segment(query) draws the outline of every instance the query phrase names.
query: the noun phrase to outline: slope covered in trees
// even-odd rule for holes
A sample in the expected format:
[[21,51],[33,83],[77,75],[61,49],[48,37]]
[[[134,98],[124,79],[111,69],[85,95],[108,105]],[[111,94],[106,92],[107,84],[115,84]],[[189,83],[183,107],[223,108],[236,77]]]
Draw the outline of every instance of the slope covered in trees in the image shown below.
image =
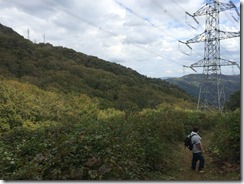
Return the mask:
[[[240,109],[234,102],[238,101],[238,95],[234,96],[229,102],[232,111],[224,114],[220,114],[216,112],[203,112],[194,110],[195,106],[184,92],[166,82],[160,80],[147,78],[130,69],[92,57],[61,47],[54,47],[49,44],[34,44],[26,40],[9,28],[0,26],[0,115],[0,179],[7,180],[156,180],[171,180],[175,178],[175,172],[181,173],[181,168],[176,164],[179,160],[179,150],[176,145],[183,144],[184,137],[190,132],[193,125],[199,125],[203,132],[211,132],[215,136],[207,150],[218,167],[214,170],[218,176],[219,168],[231,168],[235,175],[240,174]],[[220,174],[216,179],[222,179]],[[232,177],[224,179],[233,179]]]
[[[200,84],[202,80],[202,74],[191,74],[178,78],[169,78],[164,80],[166,81],[177,86],[182,89],[190,95],[194,97],[198,98]],[[232,94],[236,91],[240,90],[241,87],[240,82],[240,75],[221,75],[221,81],[224,86],[225,94],[226,99],[229,99]]]
[[161,103],[179,104],[179,101],[190,101],[191,99],[187,94],[175,86],[171,85],[167,82],[156,79],[148,78],[139,74],[131,69],[122,66],[118,64],[108,62],[92,56],[88,56],[82,53],[76,52],[71,49],[60,47],[55,47],[50,44],[34,44],[28,40],[19,35],[10,28],[0,25],[0,71],[1,75],[9,79],[16,79],[22,82],[27,82],[35,85],[45,90],[58,91],[65,93],[80,93],[88,95],[90,97],[99,99],[101,108],[113,107],[117,109],[134,111],[144,108],[151,108],[155,107]]
[[[163,104],[154,109],[146,109],[129,115],[124,112],[110,108],[102,110],[98,108],[98,103],[85,95],[70,95],[46,91],[32,85],[9,80],[0,80],[0,155],[0,178],[6,180],[66,180],[70,179],[87,180],[169,180],[174,179],[174,173],[180,171],[179,165],[174,164],[179,162],[179,153],[176,145],[183,144],[183,139],[190,131],[192,126],[196,124],[200,126],[202,131],[214,132],[215,125],[217,125],[216,137],[211,147],[205,148],[212,154],[217,165],[228,164],[237,169],[235,172],[239,173],[240,155],[240,132],[238,131],[240,111],[236,111],[223,115],[215,113],[192,111]],[[226,144],[231,145],[226,148]],[[221,176],[216,178],[220,180]]]

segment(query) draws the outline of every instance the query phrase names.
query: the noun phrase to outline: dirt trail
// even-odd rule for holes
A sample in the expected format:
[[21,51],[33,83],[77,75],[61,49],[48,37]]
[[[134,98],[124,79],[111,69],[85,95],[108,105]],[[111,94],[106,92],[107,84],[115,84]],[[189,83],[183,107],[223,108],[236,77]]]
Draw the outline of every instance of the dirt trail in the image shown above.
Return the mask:
[[[215,166],[212,162],[211,158],[208,153],[208,152],[204,153],[203,155],[205,159],[205,166],[204,170],[205,172],[206,173],[202,174],[197,171],[193,171],[190,169],[192,156],[192,152],[186,148],[184,148],[183,144],[180,144],[179,147],[179,158],[178,163],[179,167],[173,178],[176,180],[191,181],[214,181],[219,180],[217,181],[224,180],[239,180],[239,178],[238,173],[221,173],[220,169]],[[213,135],[213,133],[208,133],[204,135],[203,134],[202,139],[203,147],[205,151],[206,151],[211,139]]]

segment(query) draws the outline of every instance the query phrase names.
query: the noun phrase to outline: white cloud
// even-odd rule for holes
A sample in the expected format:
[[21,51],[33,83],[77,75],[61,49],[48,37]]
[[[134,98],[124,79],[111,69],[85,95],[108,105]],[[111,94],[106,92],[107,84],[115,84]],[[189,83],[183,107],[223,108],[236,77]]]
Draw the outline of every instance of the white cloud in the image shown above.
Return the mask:
[[[89,55],[93,55],[112,62],[116,62],[133,69],[144,75],[151,77],[176,76],[182,76],[182,66],[192,64],[203,58],[204,43],[191,44],[193,51],[191,56],[186,56],[178,50],[178,40],[184,41],[194,37],[204,31],[204,17],[199,17],[199,20],[203,25],[196,30],[192,29],[186,24],[184,10],[193,13],[204,5],[204,0],[125,0],[64,0],[27,0],[23,1],[15,0],[0,0],[0,22],[5,25],[11,27],[27,39],[27,29],[29,29],[31,41],[42,42],[44,33],[47,41],[54,45],[59,45],[71,48]],[[238,45],[238,39],[229,39],[223,42],[221,50],[229,50],[220,57],[240,61],[240,45]],[[224,14],[221,18],[227,18],[227,21],[222,21],[221,29],[231,31],[237,30],[240,26],[232,20],[230,20],[230,16]],[[234,1],[237,6],[239,1]]]

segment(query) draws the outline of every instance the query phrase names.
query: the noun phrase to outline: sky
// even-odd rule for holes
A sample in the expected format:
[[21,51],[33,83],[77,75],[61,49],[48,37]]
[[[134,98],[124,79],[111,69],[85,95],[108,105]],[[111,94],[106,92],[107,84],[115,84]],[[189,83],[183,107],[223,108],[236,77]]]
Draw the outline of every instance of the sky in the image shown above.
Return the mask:
[[[11,28],[27,39],[35,43],[45,42],[53,45],[66,47],[90,55],[131,68],[139,73],[148,77],[156,78],[179,77],[193,73],[202,73],[203,69],[199,67],[196,72],[184,66],[189,66],[204,58],[204,42],[188,44],[193,50],[191,50],[184,44],[180,44],[179,40],[186,41],[204,32],[205,26],[205,16],[200,16],[194,17],[198,20],[199,24],[198,26],[193,18],[185,14],[186,10],[191,15],[205,5],[206,1],[202,0],[26,0],[22,1],[18,0],[0,0],[0,23]],[[240,65],[240,37],[221,40],[220,45],[221,58],[233,61]],[[220,29],[224,31],[239,32],[240,28],[240,22],[234,8],[220,13]],[[240,70],[235,66],[226,66],[222,68],[222,74],[239,74]],[[234,0],[233,2],[240,12],[240,1]],[[224,3],[228,3],[230,0],[220,0]]]

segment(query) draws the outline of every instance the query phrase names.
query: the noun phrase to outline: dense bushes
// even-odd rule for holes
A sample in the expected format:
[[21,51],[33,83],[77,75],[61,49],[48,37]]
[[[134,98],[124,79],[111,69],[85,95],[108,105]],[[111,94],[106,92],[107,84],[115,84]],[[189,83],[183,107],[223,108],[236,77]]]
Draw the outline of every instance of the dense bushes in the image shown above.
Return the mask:
[[236,164],[240,164],[240,147],[241,149],[240,140],[240,131],[241,127],[240,122],[240,109],[238,109],[233,112],[229,112],[220,117],[220,118],[216,127],[216,129],[211,145],[209,149],[211,152],[213,156],[215,162],[222,165],[226,163]]
[[[177,147],[182,141],[185,135],[189,134],[193,125],[198,125],[203,130],[208,130],[215,127],[215,123],[219,123],[217,133],[221,132],[225,136],[223,140],[216,133],[215,143],[222,143],[213,147],[213,152],[218,159],[228,159],[232,162],[238,162],[240,153],[237,144],[239,140],[238,128],[238,111],[223,116],[213,113],[188,110],[194,108],[190,97],[181,90],[160,79],[150,79],[122,66],[64,48],[60,47],[54,47],[49,44],[33,44],[29,41],[24,39],[12,30],[0,25],[0,56],[0,72],[2,76],[13,80],[0,79],[0,179],[9,180],[20,179],[45,180],[73,179],[92,180],[148,180],[169,179],[168,173],[179,168],[175,163],[178,158]],[[234,142],[229,149],[224,150],[219,145],[231,143],[234,139]],[[22,84],[27,81],[33,85]]]
[[5,180],[22,179],[48,180],[71,179],[94,180],[147,180],[168,179],[168,175],[170,171],[177,169],[175,162],[177,151],[175,147],[191,129],[191,125],[198,124],[205,130],[213,126],[218,116],[212,114],[201,112],[185,110],[171,105],[163,104],[154,109],[145,109],[137,113],[130,114],[111,108],[101,110],[96,102],[84,95],[55,93],[42,90],[34,86],[13,81],[9,81],[1,80],[0,85],[1,89],[0,94],[1,103],[0,108],[0,151],[1,156],[0,163],[0,178]]

